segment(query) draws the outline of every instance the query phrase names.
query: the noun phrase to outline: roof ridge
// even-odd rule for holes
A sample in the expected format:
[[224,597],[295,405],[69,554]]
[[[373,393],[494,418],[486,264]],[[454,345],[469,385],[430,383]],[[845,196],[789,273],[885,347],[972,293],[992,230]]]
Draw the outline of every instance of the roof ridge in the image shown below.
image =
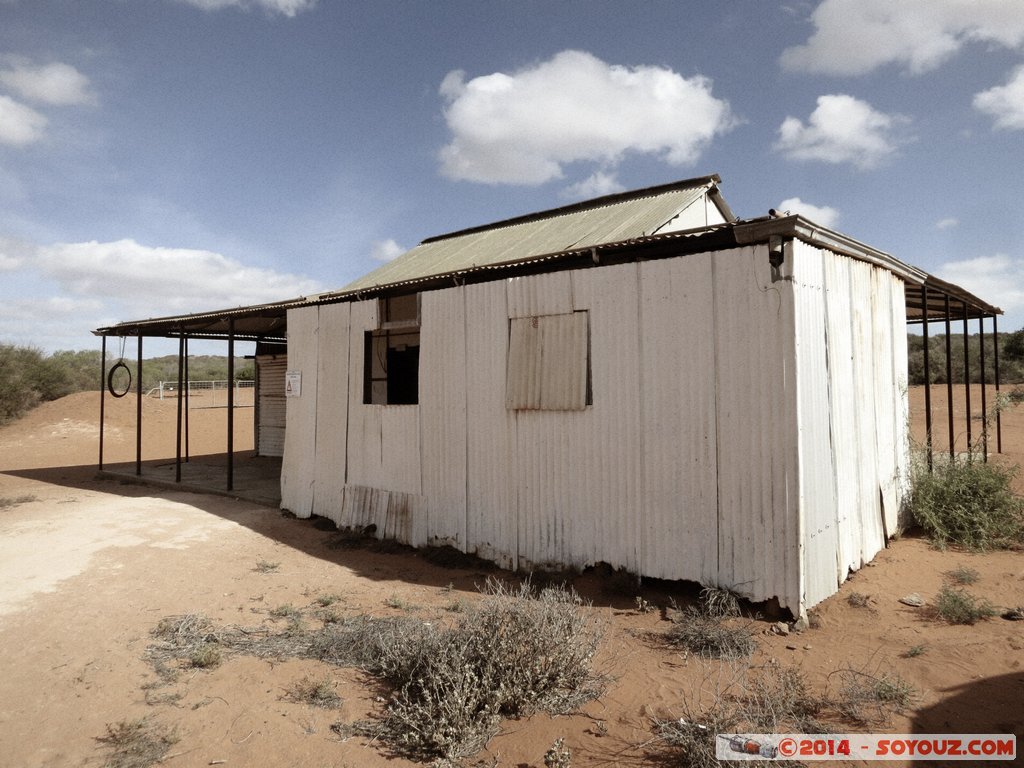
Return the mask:
[[419,245],[423,245],[466,235],[505,228],[520,224],[567,215],[581,211],[594,209],[632,200],[655,196],[667,192],[706,185],[716,185],[722,182],[719,174],[711,174],[649,187],[610,194],[550,209],[518,216],[426,238]]

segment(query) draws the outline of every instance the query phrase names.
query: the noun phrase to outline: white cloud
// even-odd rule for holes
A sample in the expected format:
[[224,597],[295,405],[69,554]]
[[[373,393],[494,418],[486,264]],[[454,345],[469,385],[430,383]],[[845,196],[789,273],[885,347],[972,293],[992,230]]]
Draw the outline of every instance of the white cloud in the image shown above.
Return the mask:
[[46,117],[27,106],[4,95],[0,95],[0,144],[6,144],[14,146],[22,146],[32,143],[41,139],[48,121]]
[[780,211],[788,211],[794,214],[799,214],[824,227],[833,228],[837,225],[840,215],[837,209],[827,206],[817,206],[803,201],[798,197],[793,197],[782,201],[776,209]]
[[939,277],[959,285],[985,301],[999,307],[1008,313],[1024,309],[1024,259],[1011,257],[1005,254],[997,254],[958,261],[948,262],[940,267],[937,272]]
[[876,167],[894,154],[898,143],[894,127],[906,119],[877,111],[867,103],[847,94],[821,95],[817,100],[817,107],[811,114],[806,125],[798,118],[788,116],[779,128],[779,138],[774,147],[794,160],[817,160],[834,164],[849,163],[863,169]]
[[53,105],[75,105],[95,103],[95,95],[89,90],[89,79],[72,66],[57,62],[36,67],[23,58],[12,58],[8,67],[0,71],[0,83],[15,91],[28,100]]
[[249,8],[256,7],[271,13],[279,13],[287,17],[291,18],[304,11],[309,10],[315,7],[317,0],[182,0],[185,2],[201,9],[211,11],[229,7],[236,7],[248,10]]
[[726,101],[713,97],[711,81],[701,76],[686,78],[669,69],[655,66],[628,67],[608,64],[584,51],[564,51],[545,61],[512,74],[496,73],[467,80],[463,71],[450,72],[439,87],[446,104],[444,115],[454,138],[440,152],[441,172],[453,179],[482,182],[536,185],[564,176],[563,165],[579,162],[600,163],[605,171],[613,170],[628,151],[658,155],[671,165],[691,165],[715,136],[730,129],[736,122]]
[[823,0],[810,17],[816,29],[805,44],[787,48],[782,54],[780,61],[784,69],[839,75],[861,75],[888,64],[904,65],[912,74],[919,74],[934,69],[957,53],[970,41],[1015,49],[1024,43],[1024,16],[1020,0]]
[[585,179],[569,186],[564,190],[563,197],[575,199],[589,199],[624,191],[625,187],[620,183],[615,173],[609,173],[602,171],[597,171]]
[[123,319],[134,319],[223,308],[274,301],[317,292],[321,287],[311,280],[262,268],[248,267],[235,260],[214,252],[181,248],[151,247],[127,239],[108,243],[88,242],[44,246],[37,249],[32,265],[58,284],[66,295],[79,298],[113,300],[129,314]]
[[959,223],[958,219],[954,217],[947,217],[936,222],[936,228],[940,230],[944,230],[956,227]]
[[[998,129],[1019,130],[1024,130],[1024,64],[1013,72],[1007,83],[976,94],[973,103],[975,108],[995,118],[994,127]],[[1024,6],[1021,10],[1024,17]]]
[[407,251],[393,239],[388,239],[383,241],[376,241],[372,243],[371,250],[371,257],[375,260],[385,262],[391,261]]

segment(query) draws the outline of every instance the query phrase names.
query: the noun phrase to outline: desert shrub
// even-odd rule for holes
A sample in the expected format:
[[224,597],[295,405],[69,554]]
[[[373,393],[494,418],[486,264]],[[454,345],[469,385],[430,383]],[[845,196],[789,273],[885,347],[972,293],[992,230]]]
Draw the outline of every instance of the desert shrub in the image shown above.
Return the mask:
[[1010,486],[1018,468],[969,457],[952,459],[946,464],[936,464],[932,472],[921,471],[914,477],[910,506],[913,517],[938,546],[954,544],[973,550],[1011,547],[1024,541],[1024,500],[1014,494]]
[[727,620],[739,617],[740,611],[737,597],[726,590],[706,588],[702,591],[698,607],[690,606],[681,611],[676,610],[668,613],[674,623],[665,635],[669,643],[682,648],[703,658],[738,658],[750,656],[757,647],[748,624],[738,625]]
[[582,600],[573,592],[551,587],[534,592],[528,584],[514,590],[489,580],[483,600],[467,608],[453,627],[435,626],[410,617],[359,620],[333,626],[314,641],[311,652],[323,659],[356,663],[389,682],[396,689],[388,709],[378,722],[363,727],[404,754],[458,759],[477,752],[495,732],[501,719],[542,711],[559,714],[570,711],[600,694],[605,681],[590,668],[601,635],[599,626],[582,611]]
[[980,573],[975,569],[965,566],[959,566],[959,567],[945,574],[954,583],[962,586],[975,584],[980,578]]
[[696,690],[682,702],[682,717],[670,720],[656,719],[654,723],[656,751],[649,751],[648,756],[653,763],[690,768],[719,768],[722,764],[716,757],[716,741],[721,733],[814,733],[823,731],[816,717],[826,703],[812,695],[803,672],[798,668],[771,663],[761,667],[753,667],[741,662],[738,666],[724,666],[713,672],[709,666]]
[[340,696],[336,693],[334,684],[328,679],[313,679],[307,676],[291,685],[286,691],[286,698],[293,702],[303,703],[316,707],[328,709],[335,709],[341,706],[343,702]]
[[976,598],[962,589],[945,586],[940,590],[935,599],[933,607],[935,615],[952,624],[959,624],[972,625],[979,621],[992,617],[996,614],[995,608],[986,601],[980,601]]
[[171,747],[178,742],[179,738],[174,730],[146,719],[131,721],[124,721],[107,725],[107,734],[96,739],[110,752],[104,768],[146,768],[162,761]]
[[889,722],[893,714],[901,712],[912,704],[917,696],[917,692],[910,683],[894,672],[871,673],[865,670],[849,667],[836,671],[840,679],[840,686],[838,694],[833,703],[837,711],[842,717],[859,725],[883,725]]

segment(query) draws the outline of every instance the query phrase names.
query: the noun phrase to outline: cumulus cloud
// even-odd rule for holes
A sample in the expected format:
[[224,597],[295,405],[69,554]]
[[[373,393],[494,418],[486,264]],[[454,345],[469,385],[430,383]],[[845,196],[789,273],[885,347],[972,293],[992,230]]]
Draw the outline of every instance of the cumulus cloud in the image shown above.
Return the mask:
[[975,108],[995,118],[994,127],[998,129],[1015,130],[1024,130],[1024,64],[1013,71],[1006,85],[994,87],[975,95],[973,103]]
[[997,254],[992,256],[984,256],[958,261],[947,262],[938,269],[937,273],[942,279],[958,284],[970,292],[999,307],[1008,313],[1024,309],[1024,259],[1011,257],[1005,254]]
[[563,51],[549,60],[511,74],[497,73],[468,79],[463,71],[450,72],[439,87],[446,104],[444,115],[453,139],[440,151],[441,172],[452,179],[491,183],[535,185],[563,177],[565,164],[583,162],[600,163],[605,171],[613,169],[629,151],[657,155],[673,166],[692,164],[715,136],[730,129],[736,122],[726,101],[713,97],[711,81],[701,76],[687,78],[667,68],[652,66],[627,67],[607,64],[587,52]]
[[788,116],[779,128],[779,138],[774,147],[792,159],[801,160],[816,160],[835,164],[850,163],[863,169],[876,167],[893,155],[897,149],[896,127],[904,118],[879,112],[865,102],[848,95],[837,94],[819,96],[817,106],[806,123],[795,117]]
[[393,239],[388,239],[383,241],[376,241],[372,243],[371,250],[371,257],[375,260],[385,262],[391,261],[407,251]]
[[936,228],[940,230],[946,230],[958,226],[959,220],[954,217],[947,217],[936,222]]
[[597,171],[587,178],[568,187],[564,192],[564,197],[576,199],[588,199],[624,191],[625,187],[619,182],[616,174],[602,171]]
[[0,144],[6,144],[14,146],[24,146],[39,141],[42,137],[48,121],[45,116],[29,107],[4,95],[0,95]]
[[321,287],[312,280],[263,268],[251,267],[217,253],[201,250],[146,246],[129,239],[105,243],[93,242],[72,243],[38,247],[31,265],[56,282],[66,296],[77,298],[116,300],[129,314],[125,319],[166,315],[267,302],[318,292]]
[[833,228],[837,225],[840,215],[837,209],[827,206],[819,206],[804,202],[798,197],[793,197],[782,201],[776,209],[780,211],[788,211],[793,214],[798,214],[824,227]]
[[34,65],[21,57],[8,58],[8,66],[0,71],[0,83],[30,101],[53,105],[77,105],[95,103],[95,96],[90,89],[89,79],[74,67],[64,63],[56,62],[44,65]]
[[299,13],[314,8],[318,0],[182,0],[185,2],[196,7],[209,11],[218,10],[229,7],[236,7],[244,9],[260,8],[270,13],[277,13],[290,18],[295,16]]
[[1024,17],[1019,0],[823,0],[810,17],[816,29],[805,44],[788,48],[782,53],[780,61],[784,69],[838,75],[862,75],[889,64],[899,64],[913,74],[920,74],[935,68],[952,57],[971,41],[1015,49],[1024,43]]

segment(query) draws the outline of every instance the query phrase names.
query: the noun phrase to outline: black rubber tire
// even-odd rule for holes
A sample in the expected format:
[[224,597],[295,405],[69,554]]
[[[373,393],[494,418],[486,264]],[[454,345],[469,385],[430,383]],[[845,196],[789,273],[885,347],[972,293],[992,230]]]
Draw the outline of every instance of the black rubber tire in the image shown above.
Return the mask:
[[[124,397],[131,389],[132,377],[131,371],[123,361],[120,361],[112,366],[107,376],[107,387],[109,392],[113,397],[118,398]],[[123,368],[128,373],[128,383],[124,390],[119,392],[114,387],[114,377],[119,368]]]

